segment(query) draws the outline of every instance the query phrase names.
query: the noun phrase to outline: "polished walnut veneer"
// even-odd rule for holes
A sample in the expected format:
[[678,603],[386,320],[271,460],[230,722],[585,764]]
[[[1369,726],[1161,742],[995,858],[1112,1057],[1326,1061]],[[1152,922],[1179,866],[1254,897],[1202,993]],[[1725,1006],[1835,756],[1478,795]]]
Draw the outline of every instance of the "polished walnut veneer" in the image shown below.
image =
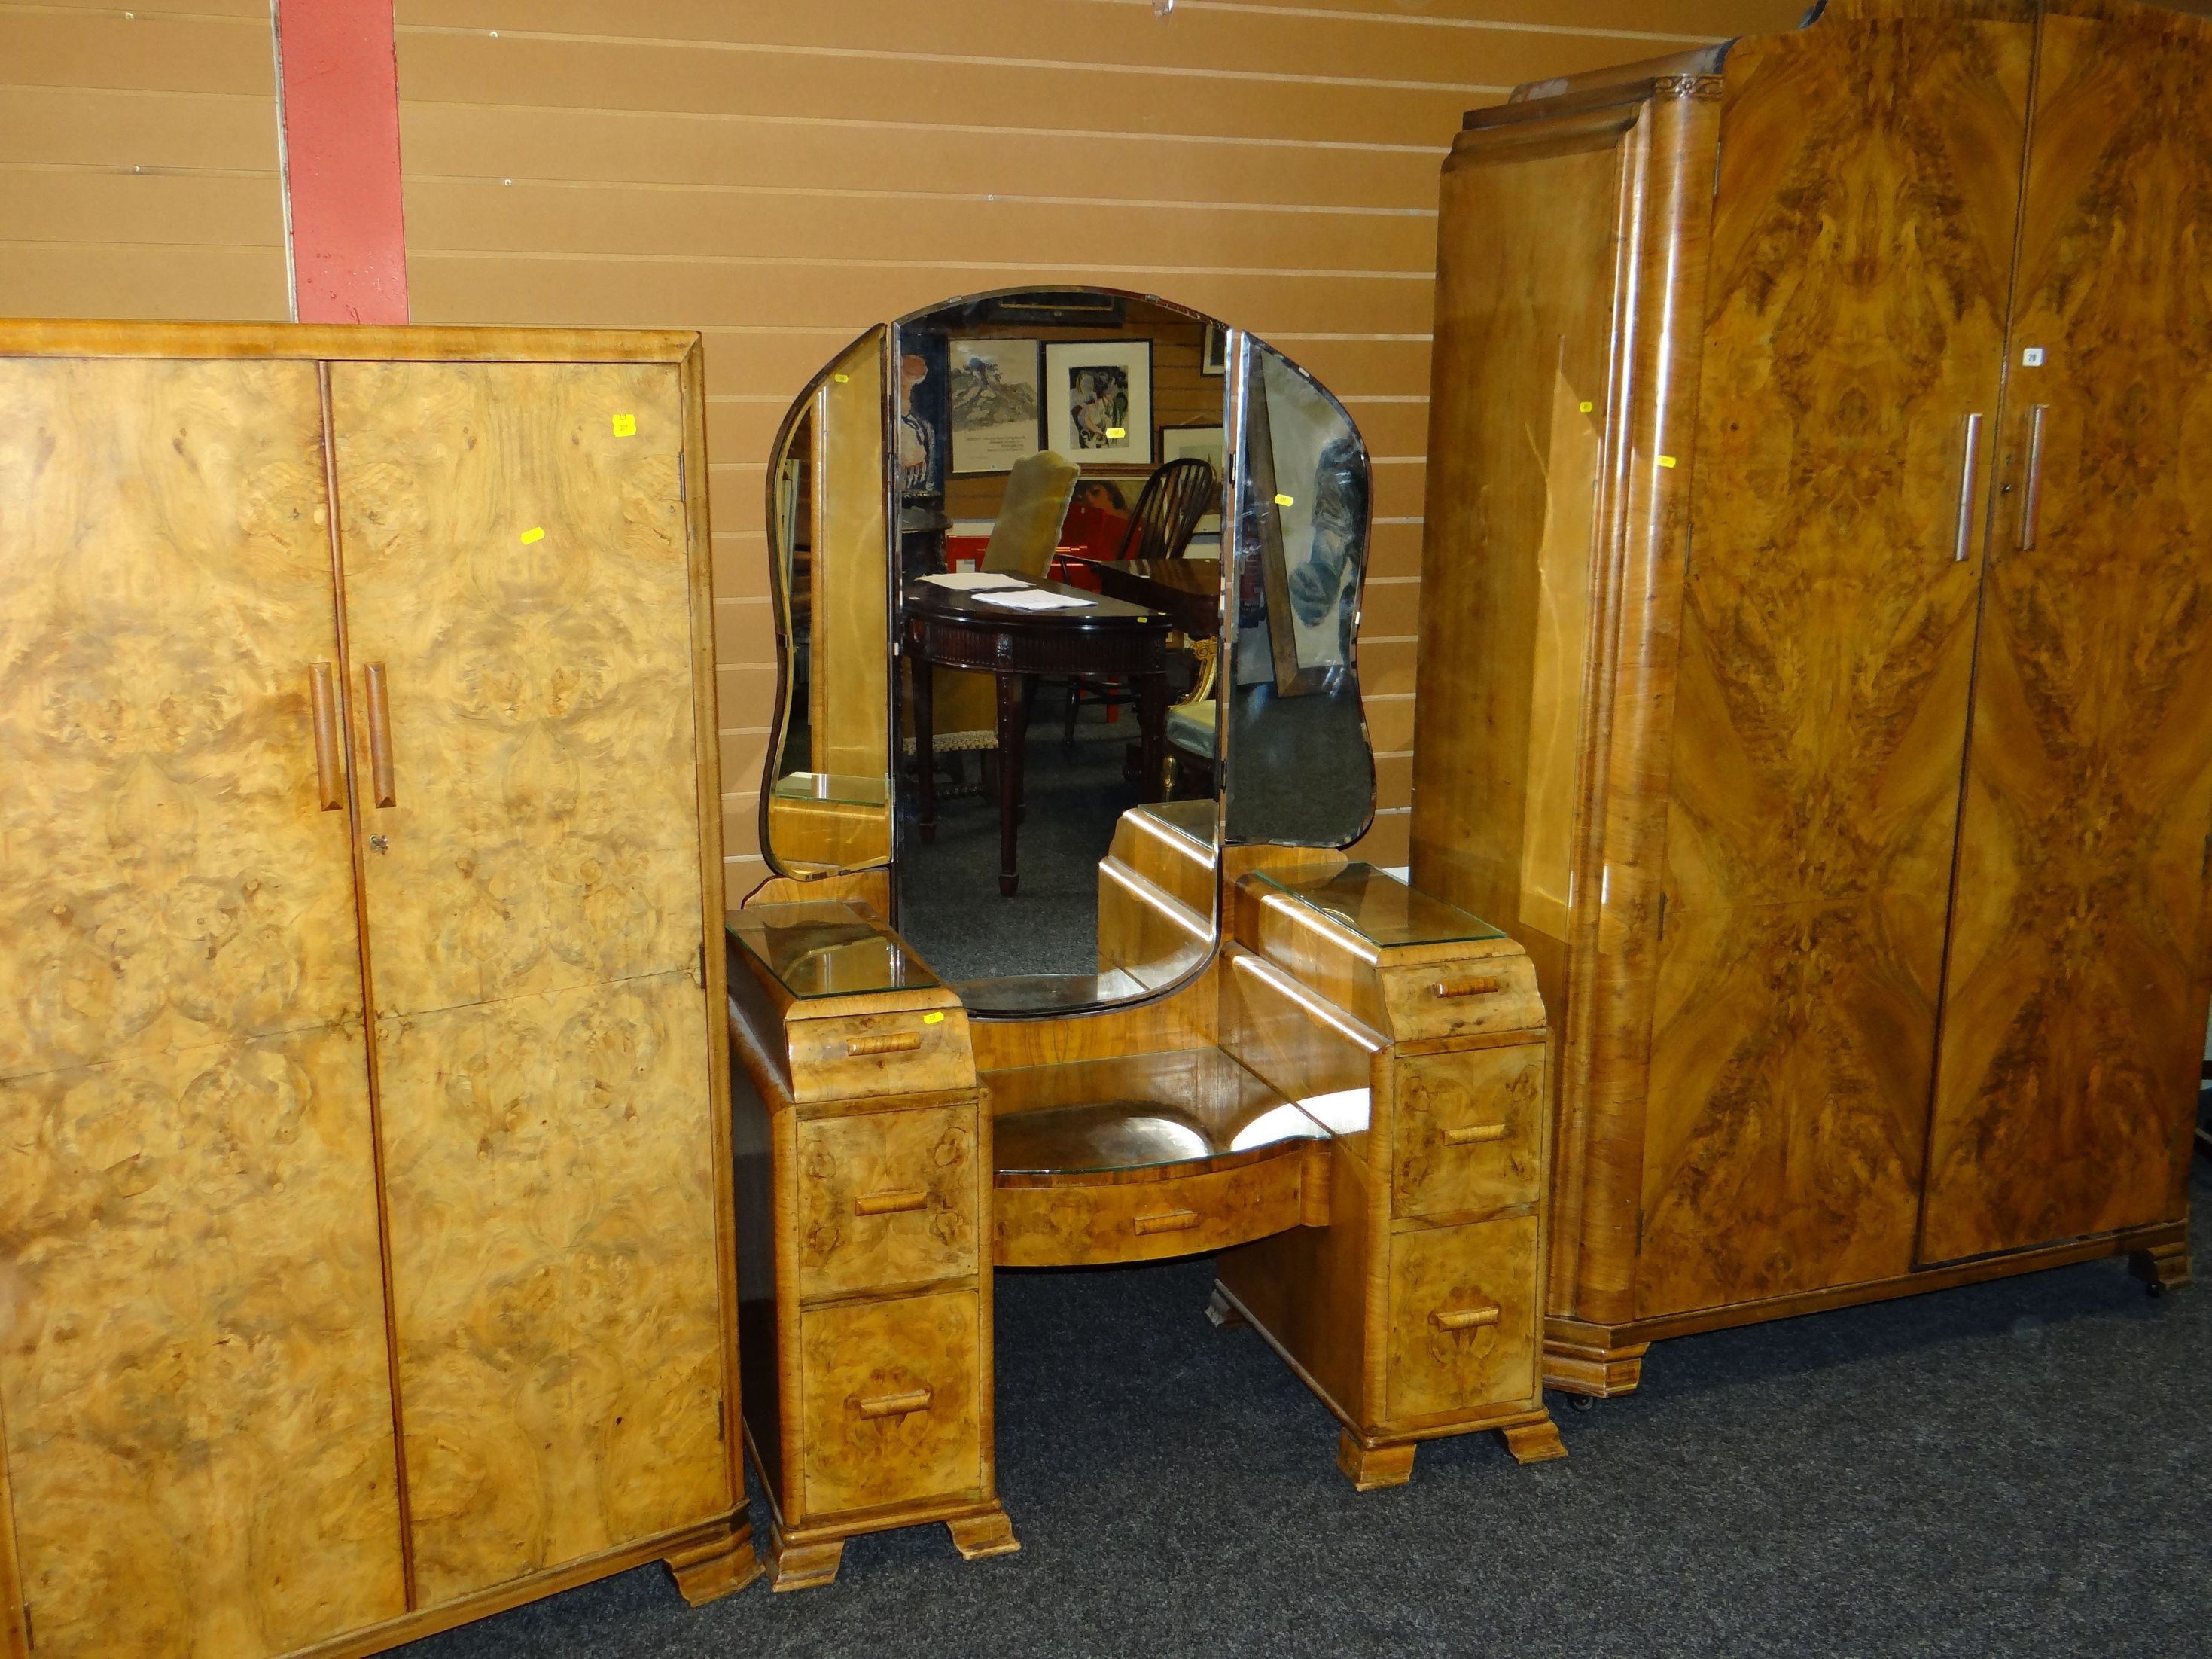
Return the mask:
[[1217,1252],[1216,1322],[1250,1322],[1340,1419],[1340,1465],[1360,1489],[1403,1483],[1423,1438],[1496,1429],[1523,1462],[1565,1455],[1542,1403],[1539,1361],[1548,1034],[1526,955],[1496,930],[1336,854],[1279,848],[1214,851],[1184,802],[1132,811],[1100,872],[1108,904],[1212,905],[1225,873],[1231,943],[1188,985],[1152,1003],[1103,1014],[978,1020],[864,904],[758,902],[731,915],[731,1031],[740,1068],[736,1113],[747,1434],[775,1517],[768,1553],[777,1589],[826,1583],[854,1533],[941,1520],[971,1558],[1018,1547],[995,1491],[992,1450],[990,1279],[994,1267],[1092,1266]]
[[2162,1283],[2185,1276],[2186,1164],[2209,987],[2202,932],[2212,811],[2212,647],[2193,618],[2212,600],[2212,498],[2199,456],[2212,311],[2203,281],[2212,25],[2120,0],[1925,6],[1832,0],[1804,30],[1534,87],[1469,118],[1444,172],[1412,859],[1416,882],[1506,927],[1537,965],[1557,1040],[1559,1124],[1547,1337],[1554,1384],[1601,1394],[1632,1387],[1650,1339],[2118,1251]]
[[0,1312],[0,1653],[224,1659],[366,1654],[645,1560],[665,1559],[694,1599],[731,1591],[756,1574],[736,1455],[736,1366],[720,956],[701,949],[722,901],[696,337],[58,323],[0,326],[0,738],[11,772],[0,798],[0,1209],[9,1280]]

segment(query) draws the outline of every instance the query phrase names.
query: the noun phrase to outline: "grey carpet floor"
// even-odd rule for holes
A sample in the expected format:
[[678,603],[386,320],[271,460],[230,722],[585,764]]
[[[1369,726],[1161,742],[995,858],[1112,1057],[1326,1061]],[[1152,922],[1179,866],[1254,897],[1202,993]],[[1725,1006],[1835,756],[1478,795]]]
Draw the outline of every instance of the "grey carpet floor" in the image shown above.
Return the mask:
[[[1211,1273],[1205,1261],[1112,1271],[1002,1273],[997,1280],[1000,1490],[1024,1546],[1018,1556],[965,1565],[939,1527],[855,1540],[834,1586],[775,1597],[761,1584],[707,1608],[687,1609],[658,1565],[585,1587],[407,1649],[413,1659],[566,1659],[566,1656],[1407,1655],[2191,1655],[2212,1650],[2212,1253],[2197,1246],[2199,1287],[2152,1300],[2110,1260],[1875,1306],[1675,1340],[1653,1349],[1640,1393],[1582,1412],[1550,1395],[1571,1459],[1518,1468],[1491,1435],[1431,1443],[1406,1489],[1356,1496],[1334,1468],[1334,1423],[1250,1331],[1217,1332],[1202,1316]],[[2195,1202],[2212,1198],[2201,1160]]]

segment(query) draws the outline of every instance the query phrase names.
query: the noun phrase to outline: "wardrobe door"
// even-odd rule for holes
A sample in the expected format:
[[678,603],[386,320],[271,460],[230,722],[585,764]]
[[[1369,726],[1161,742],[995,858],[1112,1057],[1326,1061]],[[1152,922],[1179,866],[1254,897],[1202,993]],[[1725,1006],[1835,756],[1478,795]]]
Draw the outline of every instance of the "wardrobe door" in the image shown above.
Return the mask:
[[679,465],[684,421],[677,370],[665,364],[332,364],[344,611],[361,724],[365,908],[387,1173],[398,1366],[417,1584],[427,1605],[729,1511],[708,1062],[714,1032],[702,986],[702,872],[693,670],[692,566]]
[[[354,890],[334,667],[337,656],[315,368],[273,362],[0,360],[0,1419],[29,1646],[38,1655],[244,1659],[291,1650],[403,1612],[404,1597]],[[0,1650],[9,1650],[13,1609],[0,1605]]]
[[2212,24],[2131,6],[2106,21],[2054,14],[2044,21],[2007,398],[2005,479],[1986,580],[1922,1253],[1931,1262],[2108,1231],[2185,1215],[2189,1148],[2206,1020],[2204,886],[2212,821]]
[[1638,1307],[1647,1316],[1898,1276],[1912,1266],[1972,657],[1979,547],[1967,449],[1985,475],[1996,412],[2033,41],[2032,24],[1965,19],[1860,21],[1839,9],[1801,33],[1743,42],[1727,58],[1672,752],[1665,894],[1650,1088]]

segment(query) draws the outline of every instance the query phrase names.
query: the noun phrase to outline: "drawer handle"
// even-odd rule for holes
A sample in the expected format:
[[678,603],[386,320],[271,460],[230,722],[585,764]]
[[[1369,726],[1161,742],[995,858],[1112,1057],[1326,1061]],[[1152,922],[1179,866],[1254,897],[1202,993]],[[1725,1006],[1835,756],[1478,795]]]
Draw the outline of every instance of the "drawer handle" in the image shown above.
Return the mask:
[[921,1189],[902,1189],[879,1192],[859,1196],[854,1203],[854,1214],[864,1217],[890,1214],[923,1209],[927,1200],[927,1193]]
[[859,1057],[915,1050],[921,1047],[921,1038],[919,1032],[911,1031],[848,1039],[845,1046],[848,1057]]
[[859,1413],[865,1419],[878,1419],[899,1417],[929,1409],[933,1397],[931,1389],[926,1387],[900,1393],[862,1398],[858,1402]]
[[1455,1332],[1496,1325],[1501,1317],[1501,1309],[1495,1304],[1479,1308],[1448,1310],[1440,1309],[1430,1315],[1431,1322],[1442,1331]]
[[1509,1125],[1498,1122],[1448,1128],[1442,1131],[1443,1143],[1448,1146],[1461,1146],[1497,1141],[1505,1139],[1509,1133]]
[[1197,1227],[1200,1218],[1194,1212],[1186,1209],[1172,1211],[1134,1217],[1133,1223],[1134,1231],[1140,1235],[1163,1233],[1189,1230]]
[[1475,976],[1442,980],[1434,986],[1433,994],[1440,999],[1452,999],[1494,994],[1504,988],[1504,981],[1496,976]]

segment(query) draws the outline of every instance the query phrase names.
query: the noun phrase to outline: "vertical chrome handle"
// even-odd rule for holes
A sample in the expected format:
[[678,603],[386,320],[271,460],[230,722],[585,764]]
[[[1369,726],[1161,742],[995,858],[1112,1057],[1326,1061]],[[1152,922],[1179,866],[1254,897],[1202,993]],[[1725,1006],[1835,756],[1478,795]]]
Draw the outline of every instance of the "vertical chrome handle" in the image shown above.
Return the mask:
[[1971,550],[1973,507],[1978,477],[1979,435],[1983,417],[1978,412],[1966,416],[1965,441],[1954,530],[1954,562],[1966,561]]
[[339,738],[332,664],[326,661],[310,665],[312,720],[320,811],[327,811],[343,810],[344,804],[339,757]]
[[2036,546],[2039,529],[2040,480],[2045,419],[2048,405],[2036,404],[2031,407],[2026,474],[2018,546],[2021,551],[2033,550]]
[[365,667],[366,708],[374,805],[386,809],[395,805],[393,774],[385,665],[373,663]]

